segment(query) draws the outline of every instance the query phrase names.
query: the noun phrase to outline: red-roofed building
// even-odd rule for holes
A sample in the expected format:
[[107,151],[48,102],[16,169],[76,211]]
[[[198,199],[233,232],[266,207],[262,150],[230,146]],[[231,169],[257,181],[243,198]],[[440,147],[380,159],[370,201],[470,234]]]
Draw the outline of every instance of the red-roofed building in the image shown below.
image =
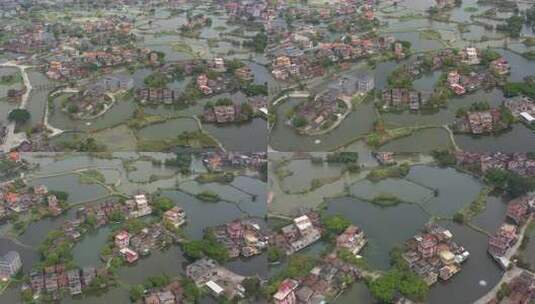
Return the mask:
[[237,220],[227,224],[227,232],[230,238],[235,240],[240,239],[244,236],[243,235],[244,230],[242,225],[240,221],[238,220]]
[[295,290],[298,286],[299,285],[297,281],[290,279],[285,279],[280,285],[278,291],[274,294],[273,299],[275,304],[293,304],[297,303],[296,295],[295,294]]
[[436,237],[430,234],[425,234],[422,238],[418,243],[418,250],[424,259],[425,258],[429,258],[435,255],[436,255],[437,249],[437,242],[438,244]]
[[115,237],[115,243],[117,247],[121,249],[129,246],[129,236],[128,232],[123,230],[124,231],[119,232]]
[[525,220],[527,216],[529,211],[527,202],[523,200],[519,201],[514,201],[509,203],[507,209],[507,213],[505,214],[515,222],[515,223],[520,224]]
[[125,259],[128,263],[133,263],[138,260],[139,256],[138,253],[131,249],[127,248],[122,248],[120,251],[121,254]]

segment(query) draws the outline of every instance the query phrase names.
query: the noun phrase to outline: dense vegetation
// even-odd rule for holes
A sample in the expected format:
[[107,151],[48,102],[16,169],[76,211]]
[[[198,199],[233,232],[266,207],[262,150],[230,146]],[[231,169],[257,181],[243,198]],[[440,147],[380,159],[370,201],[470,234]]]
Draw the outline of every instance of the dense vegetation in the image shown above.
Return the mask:
[[203,191],[195,195],[200,200],[210,202],[216,202],[220,200],[220,198],[218,194],[214,192],[206,190],[207,191]]
[[144,84],[151,88],[162,88],[168,85],[169,79],[164,73],[159,72],[155,72],[155,73],[148,75],[144,80]]
[[535,98],[535,83],[531,82],[508,82],[504,87],[504,94],[509,97],[512,97],[521,95],[525,95],[532,98]]
[[531,191],[535,190],[535,182],[526,177],[524,177],[515,173],[500,169],[494,168],[487,171],[484,176],[485,181],[491,185],[497,190],[503,191],[513,197],[518,197],[523,195]]
[[175,158],[173,159],[166,159],[165,161],[165,165],[179,168],[179,170],[183,173],[189,173],[192,160],[192,155],[189,153],[177,153]]
[[443,167],[452,166],[456,164],[456,159],[454,154],[447,150],[434,150],[433,152],[432,150],[432,155],[439,166]]
[[358,161],[359,154],[356,152],[337,152],[335,153],[331,153],[327,155],[327,161],[331,163],[354,163]]
[[506,32],[510,37],[514,38],[518,38],[520,35],[524,22],[524,18],[521,16],[515,15],[507,19],[505,24],[501,24],[497,25],[496,29],[500,31]]
[[184,243],[182,246],[184,253],[188,258],[195,260],[199,259],[205,256],[217,261],[217,262],[222,263],[226,262],[229,258],[229,254],[227,248],[223,245],[218,242],[212,232],[207,232],[204,236],[202,240],[192,240]]
[[429,289],[426,283],[418,275],[411,271],[406,263],[401,256],[401,248],[394,248],[391,253],[391,257],[392,269],[377,279],[369,282],[369,288],[374,297],[381,302],[388,303],[392,302],[393,298],[399,293],[413,300],[421,302],[425,300]]
[[23,124],[28,121],[31,117],[31,116],[30,112],[25,109],[14,109],[9,113],[8,118],[11,121],[13,121],[17,123],[18,124]]

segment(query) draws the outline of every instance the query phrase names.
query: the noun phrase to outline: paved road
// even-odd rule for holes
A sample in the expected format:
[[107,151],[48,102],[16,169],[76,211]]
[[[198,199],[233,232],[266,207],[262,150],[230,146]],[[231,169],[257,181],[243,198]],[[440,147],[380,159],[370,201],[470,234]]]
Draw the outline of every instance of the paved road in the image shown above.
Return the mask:
[[[0,151],[8,152],[15,148],[26,139],[25,133],[15,133],[15,122],[9,122],[7,126],[7,134],[4,143],[0,147]],[[0,67],[14,67],[19,69],[23,78],[24,84],[26,88],[26,92],[22,97],[21,102],[18,108],[21,109],[25,109],[27,104],[32,87],[26,70],[31,66],[20,65],[16,63],[10,62],[0,64]]]
[[[525,271],[535,275],[529,271],[518,267],[516,265],[511,269],[504,273],[500,281],[485,295],[473,303],[476,304],[485,304],[496,297],[498,291],[503,283],[507,283]],[[509,259],[516,254],[519,248],[527,228],[530,223],[533,219],[533,215],[531,215],[522,228],[517,243],[506,253],[506,258]]]

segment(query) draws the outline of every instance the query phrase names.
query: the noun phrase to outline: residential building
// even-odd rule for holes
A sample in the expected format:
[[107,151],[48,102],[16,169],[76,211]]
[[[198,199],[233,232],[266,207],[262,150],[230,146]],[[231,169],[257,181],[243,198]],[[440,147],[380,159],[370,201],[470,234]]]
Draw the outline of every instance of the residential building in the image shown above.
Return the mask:
[[358,91],[363,93],[367,93],[374,89],[375,85],[375,82],[373,76],[366,75],[362,75],[357,78],[357,89]]
[[297,302],[295,291],[299,284],[297,281],[290,279],[286,279],[280,284],[279,288],[275,294],[273,296],[273,300],[275,304],[296,304]]
[[430,234],[425,234],[421,237],[417,237],[418,245],[418,250],[424,259],[425,258],[429,258],[435,255],[437,250],[437,244],[438,244],[437,240],[435,236]]
[[346,229],[341,235],[337,236],[336,240],[336,244],[337,248],[341,248],[349,250],[352,254],[357,255],[366,244],[367,240],[365,236],[363,231],[358,227],[354,225],[349,225]]
[[529,211],[529,207],[528,206],[527,201],[522,198],[520,199],[514,200],[510,202],[509,203],[507,207],[506,215],[511,219],[518,225],[522,224],[528,215]]
[[128,232],[123,230],[124,231],[120,231],[115,237],[115,244],[120,250],[129,246],[130,238],[129,234]]
[[133,250],[129,248],[124,248],[120,249],[120,251],[121,254],[128,263],[132,263],[136,262],[139,258],[139,257],[138,253]]
[[178,207],[174,207],[171,209],[166,211],[163,216],[164,221],[168,222],[176,228],[177,228],[184,224],[185,222],[186,214],[184,210],[182,208]]
[[82,287],[80,277],[80,273],[79,269],[68,271],[67,274],[69,282],[69,286],[70,294],[73,295],[77,295],[82,293]]
[[10,251],[0,258],[0,280],[6,280],[10,278],[14,275],[18,273],[22,267],[22,263],[21,258],[18,252],[14,251]]

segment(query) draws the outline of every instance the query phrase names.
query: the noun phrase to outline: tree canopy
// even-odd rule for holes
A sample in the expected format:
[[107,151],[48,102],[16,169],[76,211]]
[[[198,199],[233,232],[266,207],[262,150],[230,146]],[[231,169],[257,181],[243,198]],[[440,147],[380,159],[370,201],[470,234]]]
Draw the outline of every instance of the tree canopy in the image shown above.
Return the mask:
[[13,121],[19,124],[22,124],[28,121],[31,117],[31,116],[30,112],[25,109],[14,109],[9,113],[8,118],[11,121]]

